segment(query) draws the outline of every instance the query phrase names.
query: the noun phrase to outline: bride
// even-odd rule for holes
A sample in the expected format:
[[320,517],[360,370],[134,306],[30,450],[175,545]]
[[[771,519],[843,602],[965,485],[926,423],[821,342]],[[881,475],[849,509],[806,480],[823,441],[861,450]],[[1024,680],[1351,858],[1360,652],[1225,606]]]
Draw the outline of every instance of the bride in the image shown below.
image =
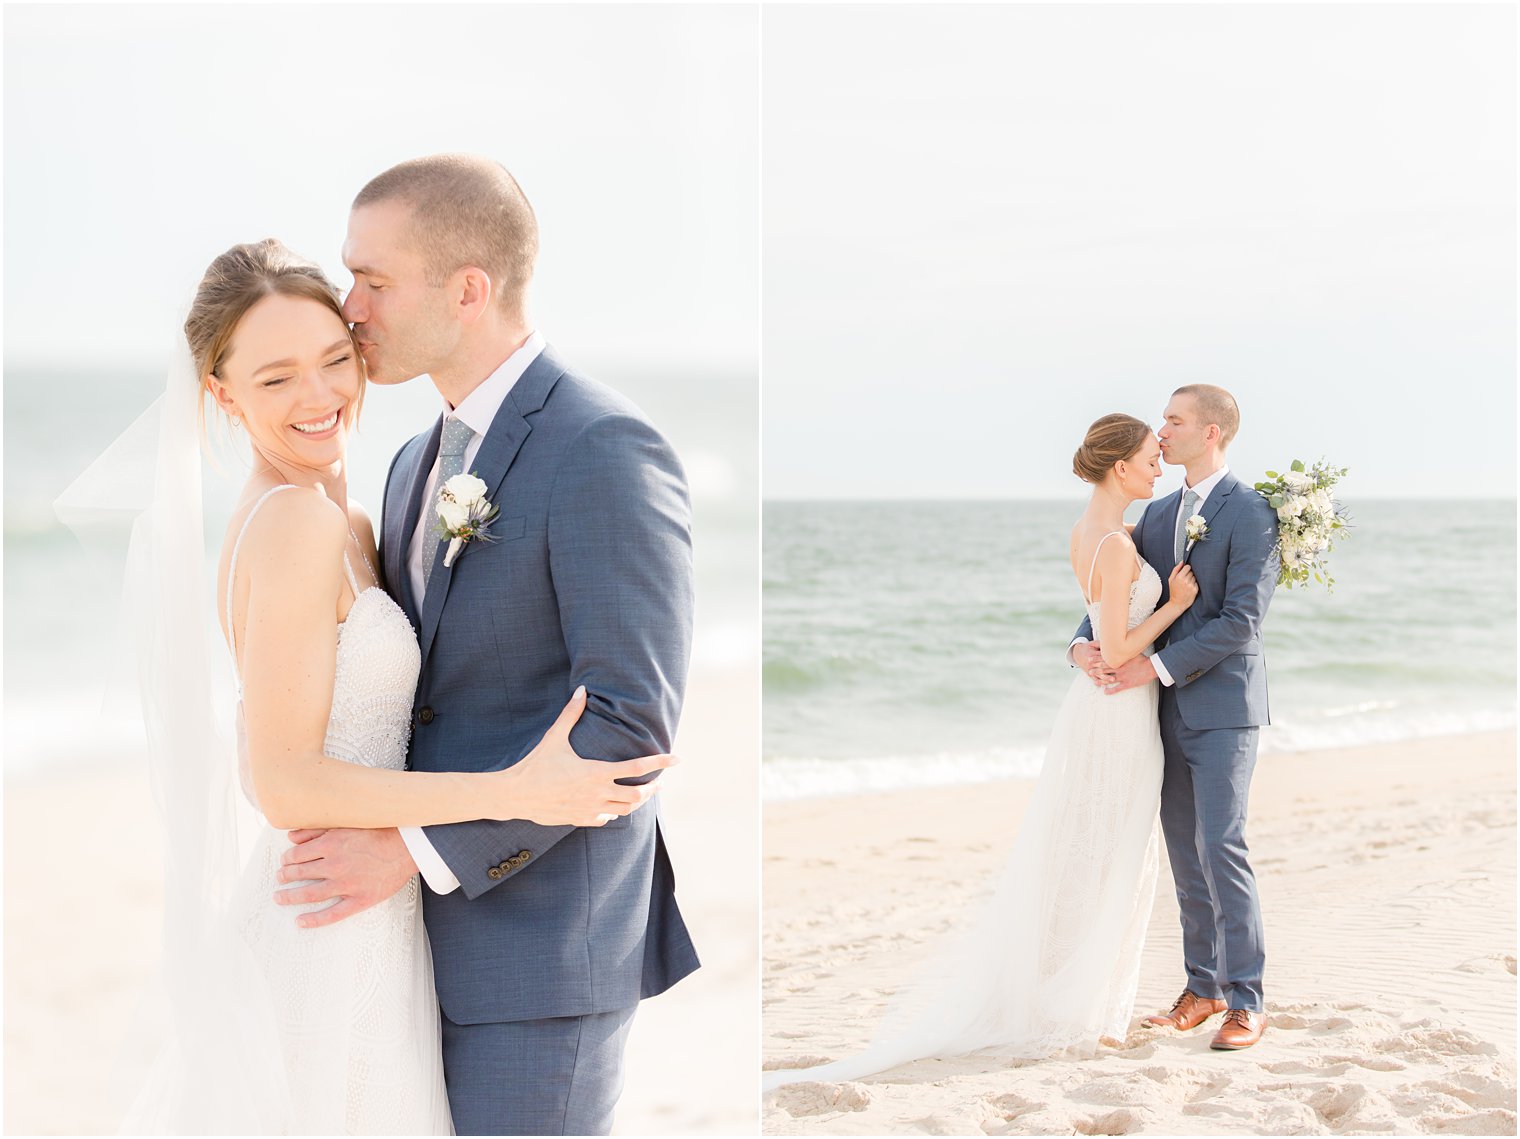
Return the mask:
[[[1034,1058],[1065,1052],[1091,1052],[1102,1039],[1125,1037],[1133,1009],[1142,947],[1158,868],[1157,820],[1163,768],[1155,683],[1110,696],[1081,673],[1074,677],[1055,719],[1041,772],[996,894],[969,933],[927,966],[926,975],[896,998],[866,1051],[819,1067],[767,1072],[764,1090],[803,1080],[854,1080],[922,1057],[959,1055],[995,1045],[1009,1055]],[[1143,420],[1115,413],[1095,421],[1074,457],[1074,472],[1094,489],[1070,537],[1071,566],[1109,668],[1145,652],[1197,597],[1197,584],[1185,561],[1170,576],[1168,602],[1157,608],[1162,584],[1156,572],[1140,558],[1122,519],[1127,505],[1152,496],[1160,473],[1158,440]]]
[[[669,755],[609,763],[577,757],[567,738],[586,701],[582,687],[532,752],[504,771],[428,774],[405,769],[420,651],[410,621],[383,588],[370,519],[347,495],[346,446],[365,393],[363,365],[334,288],[318,269],[273,240],[234,247],[214,261],[201,282],[184,328],[190,359],[171,374],[160,417],[155,495],[133,537],[145,597],[131,595],[144,613],[145,716],[170,840],[165,967],[176,1029],[128,1118],[127,1130],[193,1133],[452,1133],[440,1054],[438,1010],[416,876],[397,895],[344,921],[316,929],[299,925],[296,906],[277,906],[278,872],[290,829],[424,825],[485,818],[594,827],[641,807],[659,786],[615,783],[674,763]],[[212,760],[204,663],[196,656],[201,549],[197,423],[207,397],[247,436],[254,461],[222,546],[217,593],[220,622],[238,684],[237,769],[243,793],[263,816],[250,859],[243,863],[223,833],[232,806]]]

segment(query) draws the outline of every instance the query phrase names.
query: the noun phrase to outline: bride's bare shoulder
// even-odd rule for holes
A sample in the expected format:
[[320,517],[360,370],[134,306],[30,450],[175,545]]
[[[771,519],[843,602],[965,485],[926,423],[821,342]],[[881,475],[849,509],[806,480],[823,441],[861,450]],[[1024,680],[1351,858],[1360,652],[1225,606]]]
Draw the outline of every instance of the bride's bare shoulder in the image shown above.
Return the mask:
[[341,551],[347,537],[348,523],[343,511],[317,490],[299,487],[286,487],[275,493],[264,492],[254,495],[234,513],[229,528],[231,543],[239,544],[239,559],[255,563],[277,555],[283,560],[325,559],[335,551]]

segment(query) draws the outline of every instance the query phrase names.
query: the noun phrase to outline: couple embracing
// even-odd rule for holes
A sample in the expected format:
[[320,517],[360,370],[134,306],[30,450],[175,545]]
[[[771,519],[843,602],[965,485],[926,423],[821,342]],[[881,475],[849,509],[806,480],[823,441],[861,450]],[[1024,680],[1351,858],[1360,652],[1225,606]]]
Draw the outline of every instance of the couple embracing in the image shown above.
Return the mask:
[[[166,392],[161,455],[193,431],[203,397],[247,437],[254,463],[224,540],[216,597],[237,680],[240,782],[265,822],[224,908],[231,936],[216,940],[199,914],[189,924],[218,960],[181,986],[182,1004],[226,1010],[202,1038],[181,1040],[138,1101],[138,1129],[296,1133],[606,1134],[621,1087],[624,1046],[638,1001],[669,988],[699,965],[678,909],[654,796],[684,698],[692,630],[690,511],[684,473],[672,449],[633,404],[566,365],[530,324],[524,301],[538,249],[536,217],[516,181],[496,162],[454,154],[405,162],[373,179],[354,199],[343,256],[355,282],[344,299],[313,265],[274,241],[232,247],[206,271],[184,327],[189,358]],[[347,441],[368,384],[395,385],[426,373],[444,401],[442,415],[397,452],[387,476],[380,530],[347,494]],[[193,779],[200,757],[188,754],[165,779]],[[228,1053],[212,1035],[239,1038],[238,1064],[215,1062]],[[172,730],[187,714],[183,702],[159,719]],[[215,815],[170,824],[216,829]]]
[[[897,996],[865,1052],[817,1067],[767,1072],[766,1089],[803,1080],[852,1080],[925,1057],[959,1055],[995,1045],[1001,1055],[1032,1058],[1085,1054],[1128,1035],[1139,982],[1140,960],[1159,868],[1159,832],[1164,835],[1181,913],[1186,981],[1169,1011],[1145,1018],[1148,1027],[1185,1031],[1214,1020],[1211,1047],[1229,1051],[1254,1045],[1264,1032],[1262,918],[1244,835],[1248,791],[1268,702],[1260,630],[1277,578],[1277,517],[1267,500],[1229,472],[1224,455],[1241,422],[1234,397],[1219,387],[1197,383],[1174,392],[1157,432],[1135,417],[1113,413],[1094,422],[1074,457],[1074,473],[1094,489],[1070,535],[1070,565],[1087,609],[1068,654],[1079,669],[1057,714],[1041,772],[994,897],[964,936],[929,962],[924,976]],[[1137,526],[1124,525],[1125,507],[1153,497],[1162,461],[1185,469],[1185,487],[1148,505]]]

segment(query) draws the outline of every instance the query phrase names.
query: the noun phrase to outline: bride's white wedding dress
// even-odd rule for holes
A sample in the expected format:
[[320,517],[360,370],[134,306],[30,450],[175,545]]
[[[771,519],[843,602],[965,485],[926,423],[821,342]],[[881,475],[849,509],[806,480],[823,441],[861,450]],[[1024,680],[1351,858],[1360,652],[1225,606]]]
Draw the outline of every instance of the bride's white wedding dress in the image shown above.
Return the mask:
[[[319,1134],[452,1134],[440,1052],[439,1015],[416,875],[393,897],[329,926],[304,930],[296,925],[296,914],[321,905],[280,906],[273,901],[281,855],[290,846],[286,833],[265,824],[232,902],[231,915],[264,980],[285,1069],[285,1132]],[[420,653],[412,627],[397,603],[378,585],[361,591],[345,554],[344,568],[356,598],[337,632],[336,676],[324,746],[326,756],[366,766],[401,770],[405,764]],[[238,551],[249,520],[279,487],[267,492],[250,511],[235,543],[228,574],[227,621],[232,629],[231,596]]]
[[[918,981],[896,997],[870,1045],[860,1054],[813,1068],[769,1071],[762,1082],[766,1090],[802,1080],[852,1080],[924,1057],[960,1055],[994,1045],[1008,1058],[1092,1053],[1104,1037],[1123,1039],[1132,1016],[1144,938],[1152,905],[1159,862],[1158,814],[1163,762],[1157,713],[1157,682],[1109,696],[1080,671],[1074,678],[1055,718],[1043,767],[996,892],[972,929],[930,960]],[[1162,589],[1158,574],[1142,560],[1131,592],[1127,627],[1134,628],[1154,611]],[[1099,627],[1100,601],[1087,606],[1095,630]]]

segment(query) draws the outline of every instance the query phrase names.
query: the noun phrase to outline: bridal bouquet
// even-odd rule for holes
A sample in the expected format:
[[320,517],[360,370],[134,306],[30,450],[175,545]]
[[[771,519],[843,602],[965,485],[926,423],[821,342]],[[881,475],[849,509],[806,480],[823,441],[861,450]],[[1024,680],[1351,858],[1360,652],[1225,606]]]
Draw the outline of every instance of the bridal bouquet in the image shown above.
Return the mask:
[[1296,458],[1287,473],[1266,472],[1266,480],[1255,483],[1255,489],[1266,498],[1278,515],[1278,539],[1273,551],[1281,560],[1276,584],[1291,587],[1296,583],[1307,585],[1310,577],[1332,589],[1334,582],[1326,567],[1326,558],[1336,538],[1350,527],[1345,512],[1330,491],[1347,472],[1347,468],[1332,468],[1322,458],[1310,468]]

